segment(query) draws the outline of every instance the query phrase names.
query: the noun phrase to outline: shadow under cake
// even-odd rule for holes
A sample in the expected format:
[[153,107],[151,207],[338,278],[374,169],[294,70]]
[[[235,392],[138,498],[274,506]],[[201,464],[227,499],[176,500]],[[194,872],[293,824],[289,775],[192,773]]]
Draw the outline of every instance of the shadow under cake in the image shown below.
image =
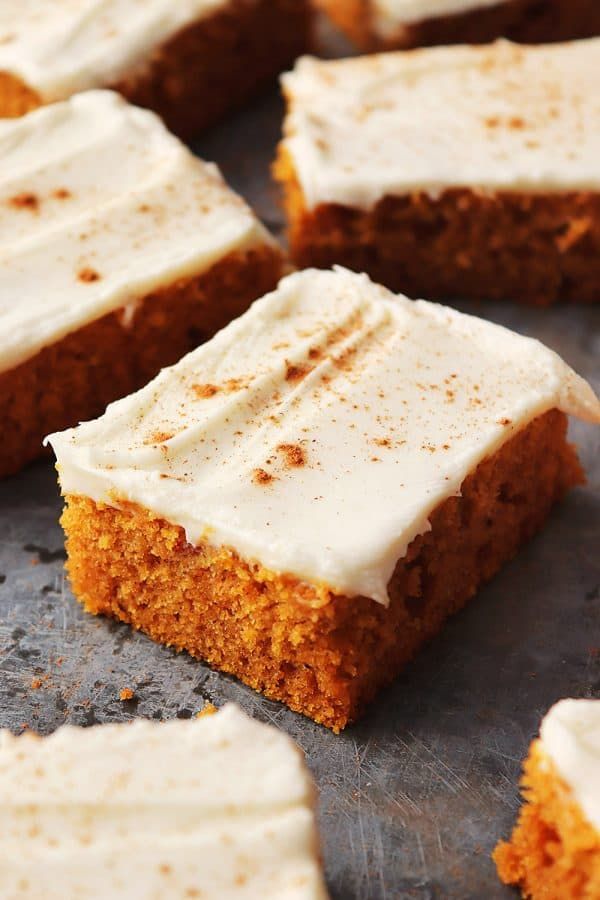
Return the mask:
[[75,595],[89,611],[119,618],[166,644],[183,649],[336,731],[358,717],[379,689],[392,680],[419,648],[539,529],[555,502],[583,478],[575,450],[567,441],[567,412],[600,422],[600,407],[590,388],[553,353],[535,342],[483,321],[424,301],[412,302],[347,271],[308,271],[284,278],[277,291],[254,304],[247,313],[135,395],[111,406],[100,420],[51,437],[66,505],[62,521],[67,536],[68,570]]

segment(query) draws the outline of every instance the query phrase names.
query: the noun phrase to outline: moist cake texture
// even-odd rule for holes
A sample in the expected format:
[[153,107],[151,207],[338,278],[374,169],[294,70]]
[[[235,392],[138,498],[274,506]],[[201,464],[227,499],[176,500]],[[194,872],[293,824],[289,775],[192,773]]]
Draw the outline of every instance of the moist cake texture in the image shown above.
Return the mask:
[[524,896],[537,900],[593,900],[600,895],[600,700],[563,700],[554,705],[542,722],[539,738],[532,743],[524,768],[522,783],[524,803],[510,841],[500,843],[494,854],[500,877],[505,883],[519,886]]
[[600,140],[595,123],[600,112],[600,83],[595,76],[600,62],[600,39],[541,47],[523,47],[502,41],[488,47],[450,47],[332,61],[302,58],[283,81],[289,109],[275,174],[284,186],[292,253],[299,266],[340,263],[414,296],[442,299],[458,297],[507,298],[541,304],[561,300],[591,302],[600,300]]
[[591,37],[600,33],[600,8],[595,0],[317,0],[317,5],[324,9],[341,29],[364,50],[407,49],[411,47],[458,43],[485,43],[504,36],[513,40],[528,43],[539,43]]
[[0,893],[11,900],[59,900],[78,897],[82,900],[150,900],[157,897],[256,900],[326,900],[327,894],[320,867],[315,815],[316,792],[300,750],[280,731],[252,720],[231,704],[220,711],[195,720],[160,723],[138,720],[131,723],[80,728],[65,726],[48,738],[0,732]]
[[547,348],[498,327],[435,305],[395,296],[361,276],[340,270],[294,274],[206,345],[163,372],[142,391],[111,406],[102,418],[51,438],[67,503],[63,520],[68,540],[69,570],[75,594],[90,611],[116,615],[169,644],[186,649],[333,728],[343,727],[413,654],[540,525],[555,500],[582,477],[576,456],[565,440],[567,412],[598,422],[600,407],[590,388]]
[[310,19],[307,0],[157,0],[57,0],[41,3],[37,0],[24,0],[16,17],[12,2],[0,3],[0,116],[20,115],[36,106],[60,100],[89,89],[109,87],[121,92],[132,102],[156,110],[176,133],[189,135],[211,124],[273,77],[308,47]]
[[118,95],[108,92],[88,92],[13,120],[0,121],[0,152],[3,162],[0,180],[0,407],[7,428],[0,452],[0,476],[16,470],[41,452],[43,434],[100,413],[109,401],[133,391],[241,312],[257,297],[276,284],[284,266],[280,250],[247,206],[225,185],[216,167],[200,161],[167,132],[154,114],[127,105]]

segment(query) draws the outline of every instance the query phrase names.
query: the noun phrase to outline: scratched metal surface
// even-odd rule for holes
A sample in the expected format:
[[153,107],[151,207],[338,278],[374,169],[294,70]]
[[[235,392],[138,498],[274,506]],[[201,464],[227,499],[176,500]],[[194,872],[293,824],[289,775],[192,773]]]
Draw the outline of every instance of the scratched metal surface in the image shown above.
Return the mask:
[[[499,885],[489,855],[496,841],[510,830],[518,804],[517,781],[521,760],[543,712],[560,696],[589,696],[600,691],[600,460],[600,435],[578,424],[573,431],[589,473],[589,485],[575,491],[552,517],[546,528],[444,632],[373,706],[365,720],[338,737],[184,655],[175,654],[121,625],[84,615],[70,593],[63,572],[63,539],[58,520],[61,506],[51,462],[41,463],[0,484],[0,725],[18,732],[25,727],[47,734],[66,721],[83,725],[141,717],[190,717],[209,700],[218,705],[234,699],[250,713],[289,732],[305,750],[321,791],[320,816],[328,881],[334,900],[389,900],[399,898],[509,898],[513,894]],[[271,95],[208,136],[197,148],[206,157],[218,160],[232,184],[245,194],[271,228],[280,232],[282,223],[267,173],[279,131],[281,109],[277,98]],[[479,308],[489,318],[544,340],[600,388],[600,310],[570,308],[542,312],[495,304]],[[133,688],[134,699],[122,702],[118,696],[123,687]]]

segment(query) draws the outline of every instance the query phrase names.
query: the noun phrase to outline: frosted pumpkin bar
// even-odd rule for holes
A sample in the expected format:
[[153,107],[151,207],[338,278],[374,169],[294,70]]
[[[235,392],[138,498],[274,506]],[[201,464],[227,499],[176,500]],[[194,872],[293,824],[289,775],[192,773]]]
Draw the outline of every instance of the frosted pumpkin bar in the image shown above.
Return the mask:
[[600,700],[566,700],[555,703],[542,722],[539,738],[533,741],[524,765],[522,788],[524,802],[510,841],[499,843],[494,856],[502,882],[520,887],[523,896],[537,900],[594,900],[600,896]]
[[347,271],[308,271],[292,275],[209,342],[160,375],[143,390],[109,407],[103,418],[51,437],[66,505],[62,521],[67,535],[68,568],[74,593],[89,611],[118,617],[165,643],[186,650],[333,729],[342,729],[441,626],[541,525],[555,501],[583,478],[574,449],[566,442],[566,412],[600,422],[600,405],[589,386],[543,345],[488,323],[427,302],[412,302]]
[[17,119],[0,121],[0,414],[5,427],[0,448],[0,477],[14,472],[41,453],[43,435],[101,413],[108,402],[131,392],[212,334],[277,283],[285,265],[280,250],[248,207],[226,186],[216,168],[197,159],[149,112],[129,105],[113,92],[88,92]]
[[310,16],[308,0],[117,0],[21,0],[17,11],[12,0],[1,0],[0,5],[0,116],[18,116],[40,105],[61,100],[88,89],[107,88],[117,90],[133,103],[156,110],[175,133],[190,136],[211,124],[236,105],[240,104],[308,49]]
[[367,50],[405,48],[431,45],[461,43],[485,43],[502,36],[526,43],[540,43],[590,37],[600,33],[600,8],[596,0],[316,0],[317,5],[324,9],[342,30],[361,47]]
[[600,38],[587,41],[532,47],[501,42],[485,47],[445,47],[332,61],[303,58],[283,81],[288,111],[275,172],[284,189],[292,255],[299,266],[343,264],[411,296],[432,299],[507,299],[545,306],[559,300],[581,303],[600,302],[600,133],[596,125],[600,108]]
[[222,900],[326,900],[327,894],[321,871],[315,817],[316,792],[302,754],[285,734],[251,719],[231,704],[216,713],[193,720],[162,723],[138,720],[131,723],[80,728],[65,725],[48,738],[0,732],[0,895],[11,900],[154,900],[159,897]]

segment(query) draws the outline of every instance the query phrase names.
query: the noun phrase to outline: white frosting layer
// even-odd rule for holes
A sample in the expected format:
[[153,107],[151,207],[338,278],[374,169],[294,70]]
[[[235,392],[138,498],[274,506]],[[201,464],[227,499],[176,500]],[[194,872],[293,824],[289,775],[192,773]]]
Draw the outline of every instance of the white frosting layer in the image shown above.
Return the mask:
[[445,499],[460,492],[461,483],[477,464],[538,415],[554,407],[600,422],[600,406],[591,389],[558,356],[535,341],[439,305],[397,297],[362,276],[341,269],[334,272],[309,270],[286,277],[277,291],[256,302],[247,313],[137,393],[110,406],[100,419],[52,436],[63,492],[84,495],[115,505],[124,497],[183,527],[191,544],[203,541],[235,548],[242,556],[350,596],[363,595],[387,604],[387,582],[413,538],[429,529],[428,515]]
[[97,87],[110,86],[136,66],[144,63],[150,53],[182,29],[228,5],[232,0],[18,0],[0,0],[0,69],[18,77],[32,88],[46,101],[64,99],[75,93]]
[[291,106],[285,123],[285,146],[291,156],[309,209],[320,203],[338,203],[368,209],[384,196],[423,191],[436,195],[448,188],[467,187],[476,190],[554,191],[600,189],[600,129],[596,126],[600,115],[600,38],[568,44],[528,47],[502,42],[483,47],[456,46],[374,55],[339,61],[322,61],[305,56],[282,80]]
[[492,6],[501,6],[509,0],[371,0],[374,28],[383,37],[391,36],[405,25],[436,18],[466,13]]
[[557,771],[570,788],[588,820],[600,831],[600,700],[579,700],[567,699],[559,702],[553,706],[542,722],[540,733],[543,750],[553,763]]
[[128,105],[115,93],[100,91],[81,94],[65,102],[45,107],[18,120],[0,120],[0,373],[26,360],[43,348],[111,311],[125,307],[156,289],[202,273],[230,252],[271,240],[247,206],[225,185],[216,167],[199,161],[179,141],[168,133],[156,115]]
[[321,872],[314,816],[314,788],[300,751],[284,733],[250,719],[236,707],[228,706],[216,714],[191,721],[174,721],[163,724],[137,720],[130,724],[97,726],[85,729],[65,726],[47,739],[0,732],[0,896],[14,900],[159,900],[201,896],[207,900],[327,900]]

